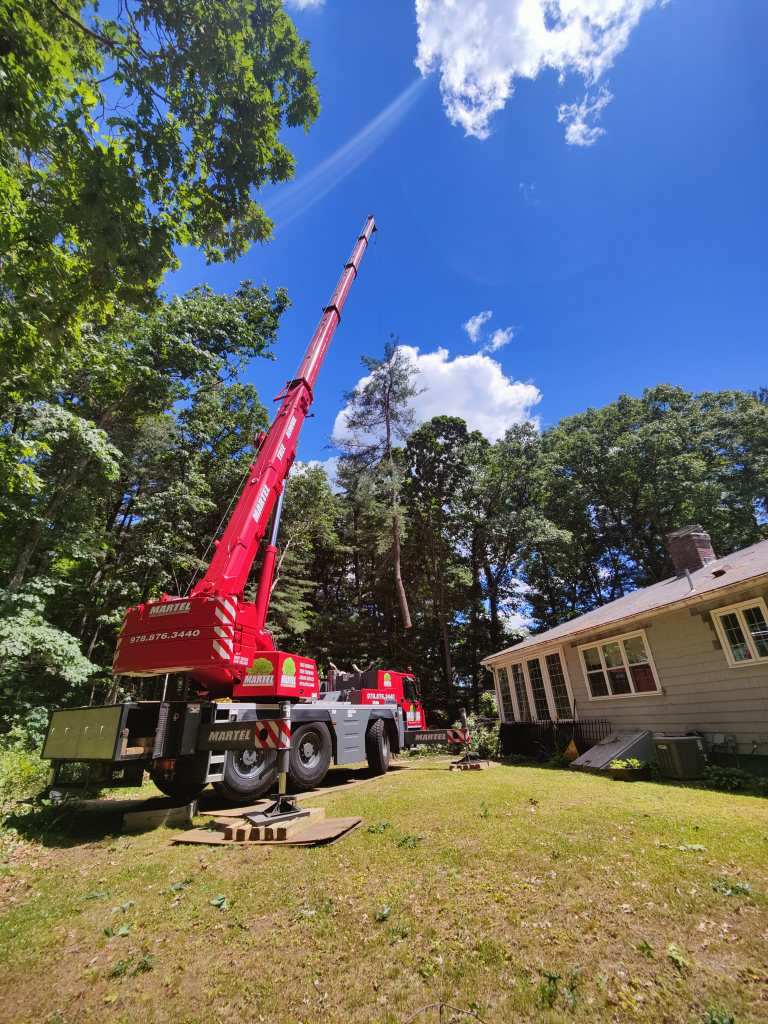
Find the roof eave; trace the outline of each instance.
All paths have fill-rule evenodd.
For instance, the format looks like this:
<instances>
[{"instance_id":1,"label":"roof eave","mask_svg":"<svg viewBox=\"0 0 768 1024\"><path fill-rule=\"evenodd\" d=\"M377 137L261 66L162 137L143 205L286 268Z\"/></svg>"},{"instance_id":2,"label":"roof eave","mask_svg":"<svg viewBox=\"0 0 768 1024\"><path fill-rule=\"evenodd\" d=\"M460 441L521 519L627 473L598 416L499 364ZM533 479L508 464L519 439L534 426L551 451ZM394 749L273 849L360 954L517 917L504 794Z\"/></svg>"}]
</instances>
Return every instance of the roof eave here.
<instances>
[{"instance_id":1,"label":"roof eave","mask_svg":"<svg viewBox=\"0 0 768 1024\"><path fill-rule=\"evenodd\" d=\"M523 642L481 659L480 665L487 667L496 662L506 659L508 655L521 650L528 652L550 646L561 646L577 637L586 635L619 625L625 625L634 621L656 617L672 610L680 609L717 596L734 588L751 585L763 578L768 579L768 573L763 572L751 577L736 581L708 591L700 592L693 591L684 597L672 602L625 616L599 624L573 630L553 639L546 640L547 633L542 634L539 642L533 643L526 647L522 647ZM577 622L578 618L572 621Z\"/></svg>"}]
</instances>

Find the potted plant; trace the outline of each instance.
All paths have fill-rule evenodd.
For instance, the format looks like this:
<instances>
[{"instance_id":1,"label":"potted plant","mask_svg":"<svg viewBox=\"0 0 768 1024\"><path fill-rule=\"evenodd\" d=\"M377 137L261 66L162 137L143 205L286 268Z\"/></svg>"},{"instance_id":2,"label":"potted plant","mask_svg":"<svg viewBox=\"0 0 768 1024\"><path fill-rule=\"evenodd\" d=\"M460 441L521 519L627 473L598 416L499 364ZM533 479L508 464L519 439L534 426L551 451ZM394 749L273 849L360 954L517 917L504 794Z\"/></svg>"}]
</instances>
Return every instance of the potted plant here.
<instances>
[{"instance_id":1,"label":"potted plant","mask_svg":"<svg viewBox=\"0 0 768 1024\"><path fill-rule=\"evenodd\" d=\"M649 766L648 762L634 758L629 758L625 759L615 759L610 762L608 766L608 771L612 779L624 781L635 781L641 779L647 779L649 776Z\"/></svg>"}]
</instances>

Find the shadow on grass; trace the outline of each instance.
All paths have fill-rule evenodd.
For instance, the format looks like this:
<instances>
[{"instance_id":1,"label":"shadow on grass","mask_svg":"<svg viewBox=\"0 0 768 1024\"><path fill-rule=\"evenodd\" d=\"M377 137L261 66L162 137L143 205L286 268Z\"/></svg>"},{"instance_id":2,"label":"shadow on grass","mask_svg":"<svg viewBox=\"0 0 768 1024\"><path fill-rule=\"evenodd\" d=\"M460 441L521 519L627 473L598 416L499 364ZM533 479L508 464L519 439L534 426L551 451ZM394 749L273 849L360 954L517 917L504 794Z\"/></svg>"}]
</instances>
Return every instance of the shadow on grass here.
<instances>
[{"instance_id":1,"label":"shadow on grass","mask_svg":"<svg viewBox=\"0 0 768 1024\"><path fill-rule=\"evenodd\" d=\"M128 798L70 798L64 804L53 805L47 801L33 800L16 802L0 816L0 832L11 832L28 841L35 842L47 847L69 848L123 835L122 820L125 813L131 811L165 809L183 805L187 802L159 796L154 786L145 786L148 793ZM361 782L380 776L366 768L335 768L330 771L323 782L322 791L328 792L355 782ZM200 810L207 812L228 809L234 805L210 787L200 795L198 802ZM409 766L392 764L389 771L395 773Z\"/></svg>"},{"instance_id":2,"label":"shadow on grass","mask_svg":"<svg viewBox=\"0 0 768 1024\"><path fill-rule=\"evenodd\" d=\"M110 808L94 813L92 808L84 807L80 802L72 801L58 806L37 803L19 804L2 818L2 832L14 833L25 840L38 843L46 847L69 848L121 835L123 809L120 801L113 801L117 805L114 810Z\"/></svg>"}]
</instances>

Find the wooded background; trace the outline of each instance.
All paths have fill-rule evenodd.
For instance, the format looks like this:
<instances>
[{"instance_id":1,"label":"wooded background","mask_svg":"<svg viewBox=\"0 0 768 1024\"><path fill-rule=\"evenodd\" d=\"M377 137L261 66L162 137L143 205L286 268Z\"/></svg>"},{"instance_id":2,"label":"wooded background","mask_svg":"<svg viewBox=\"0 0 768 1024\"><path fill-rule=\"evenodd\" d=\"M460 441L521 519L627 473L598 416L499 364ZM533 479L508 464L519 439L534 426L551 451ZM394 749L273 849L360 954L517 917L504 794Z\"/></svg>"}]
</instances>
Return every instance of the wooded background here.
<instances>
[{"instance_id":1,"label":"wooded background","mask_svg":"<svg viewBox=\"0 0 768 1024\"><path fill-rule=\"evenodd\" d=\"M278 139L282 125L311 125L320 110L308 50L278 0L151 0L120 3L113 18L98 17L74 0L0 0L0 562L0 742L36 744L52 707L105 698L116 633L126 606L163 592L184 593L244 476L254 435L268 420L256 388L237 382L252 359L280 357L279 324L289 298L279 287L244 282L229 295L202 289L169 300L158 290L181 245L196 245L212 260L235 259L253 242L269 240L272 224L254 197L263 183L288 180L294 158ZM452 416L415 423L419 386L393 342L382 339L382 352L366 354L374 390L350 396L357 418L344 446L335 489L320 468L297 467L288 484L282 535L283 554L270 623L281 645L341 666L377 662L415 670L431 713L451 720L459 703L475 703L484 684L480 658L515 640L521 615L539 630L670 574L663 536L674 528L700 521L721 554L765 537L768 512L768 403L765 390L694 395L666 384L564 420L546 431L521 423L493 444Z\"/></svg>"}]
</instances>

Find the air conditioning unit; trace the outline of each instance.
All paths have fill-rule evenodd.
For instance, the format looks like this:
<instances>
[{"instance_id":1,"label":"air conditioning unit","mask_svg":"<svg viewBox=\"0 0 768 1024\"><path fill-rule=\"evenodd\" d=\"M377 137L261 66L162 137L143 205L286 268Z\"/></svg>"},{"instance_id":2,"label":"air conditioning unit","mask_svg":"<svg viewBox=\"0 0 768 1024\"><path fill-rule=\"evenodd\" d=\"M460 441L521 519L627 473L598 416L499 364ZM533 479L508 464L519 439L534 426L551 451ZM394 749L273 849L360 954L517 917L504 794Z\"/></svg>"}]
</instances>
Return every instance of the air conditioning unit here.
<instances>
[{"instance_id":1,"label":"air conditioning unit","mask_svg":"<svg viewBox=\"0 0 768 1024\"><path fill-rule=\"evenodd\" d=\"M659 772L662 777L674 779L693 779L700 778L703 774L706 763L704 748L701 737L695 736L674 736L656 735L654 739L657 763Z\"/></svg>"}]
</instances>

